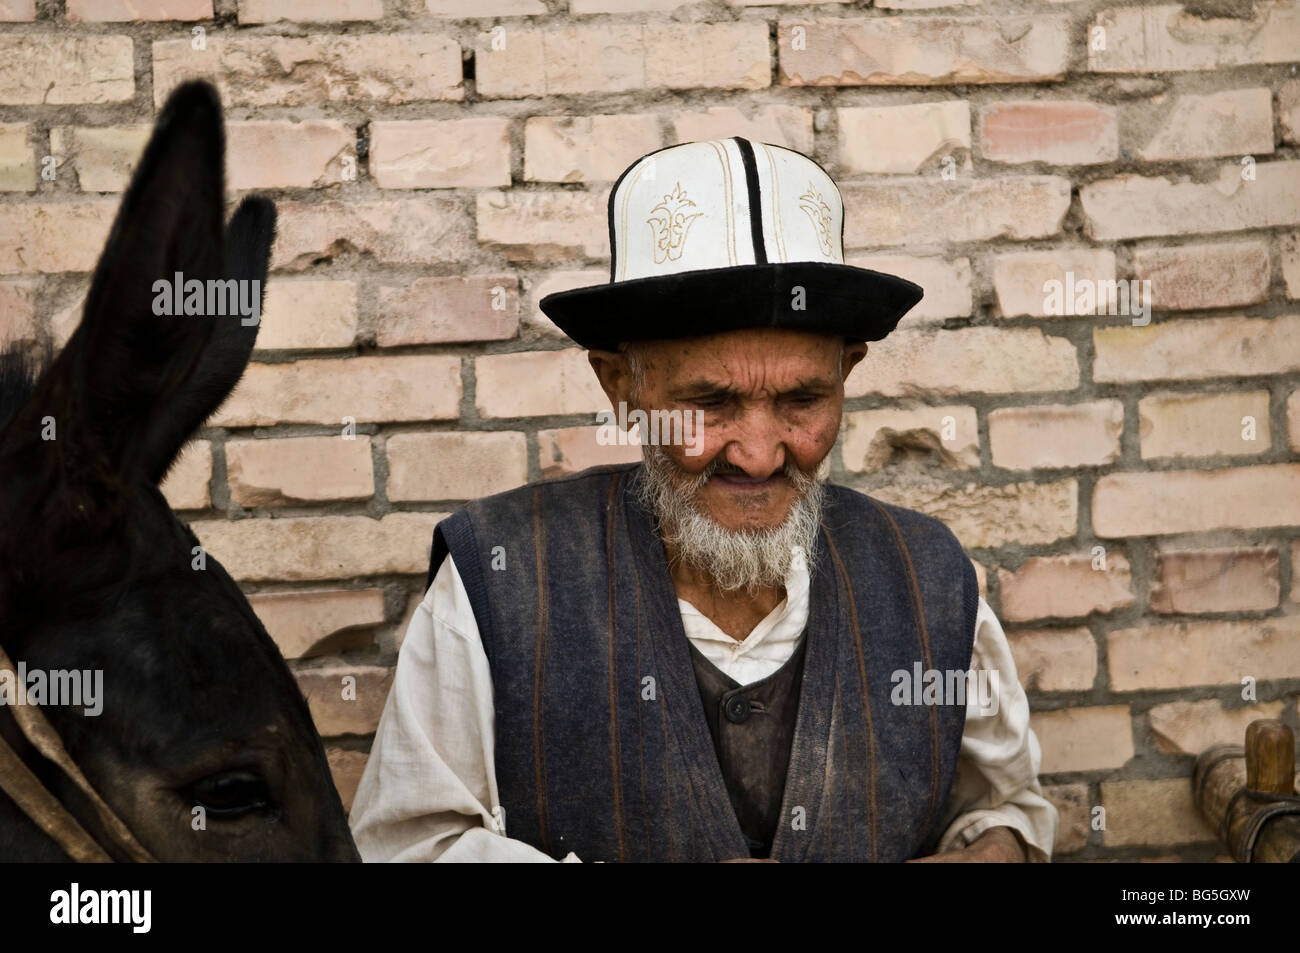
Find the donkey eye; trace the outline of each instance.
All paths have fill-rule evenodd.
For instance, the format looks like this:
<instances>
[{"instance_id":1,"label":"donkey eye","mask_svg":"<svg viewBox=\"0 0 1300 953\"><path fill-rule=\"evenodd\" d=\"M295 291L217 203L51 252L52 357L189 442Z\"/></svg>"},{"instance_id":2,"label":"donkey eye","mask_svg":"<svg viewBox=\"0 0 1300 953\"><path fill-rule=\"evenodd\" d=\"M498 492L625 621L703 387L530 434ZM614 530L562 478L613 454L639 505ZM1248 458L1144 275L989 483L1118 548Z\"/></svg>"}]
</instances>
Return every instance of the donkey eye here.
<instances>
[{"instance_id":1,"label":"donkey eye","mask_svg":"<svg viewBox=\"0 0 1300 953\"><path fill-rule=\"evenodd\" d=\"M204 808L210 817L230 819L269 807L270 799L267 784L262 777L248 770L236 770L218 773L202 779L191 786L188 792L193 803Z\"/></svg>"}]
</instances>

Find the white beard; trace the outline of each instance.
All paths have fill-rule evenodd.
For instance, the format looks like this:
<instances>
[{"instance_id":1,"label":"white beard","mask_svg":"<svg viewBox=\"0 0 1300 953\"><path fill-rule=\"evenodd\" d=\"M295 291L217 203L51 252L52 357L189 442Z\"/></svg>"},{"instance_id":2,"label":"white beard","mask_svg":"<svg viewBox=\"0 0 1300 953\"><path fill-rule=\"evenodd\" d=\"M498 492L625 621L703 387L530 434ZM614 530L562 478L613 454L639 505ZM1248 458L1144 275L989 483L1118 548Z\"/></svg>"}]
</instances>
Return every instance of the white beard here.
<instances>
[{"instance_id":1,"label":"white beard","mask_svg":"<svg viewBox=\"0 0 1300 953\"><path fill-rule=\"evenodd\" d=\"M644 466L637 497L656 517L660 535L689 567L708 576L720 590L729 592L744 588L751 593L761 588L776 588L784 585L795 549L800 548L811 558L824 504L825 488L821 476L807 476L790 461L784 470L799 496L785 520L777 527L755 530L729 530L713 520L698 503L698 492L722 464L721 458L714 459L700 475L684 482L676 465L662 446L643 446Z\"/></svg>"}]
</instances>

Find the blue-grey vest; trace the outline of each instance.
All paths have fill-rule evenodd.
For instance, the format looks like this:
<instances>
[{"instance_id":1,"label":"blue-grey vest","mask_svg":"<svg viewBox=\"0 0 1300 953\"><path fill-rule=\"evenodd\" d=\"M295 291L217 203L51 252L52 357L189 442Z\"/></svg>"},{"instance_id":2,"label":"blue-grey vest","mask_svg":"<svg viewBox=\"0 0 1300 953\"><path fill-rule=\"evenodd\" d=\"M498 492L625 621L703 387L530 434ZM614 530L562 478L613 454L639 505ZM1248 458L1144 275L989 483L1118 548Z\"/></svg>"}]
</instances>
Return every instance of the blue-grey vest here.
<instances>
[{"instance_id":1,"label":"blue-grey vest","mask_svg":"<svg viewBox=\"0 0 1300 953\"><path fill-rule=\"evenodd\" d=\"M428 580L450 552L472 604L492 674L495 714L495 770L507 834L559 858L573 850L582 861L705 861L749 857L749 847L728 796L705 717L669 568L651 516L631 491L640 464L592 469L474 501L436 527ZM973 567L953 534L937 519L831 484L814 550L803 676L781 816L770 855L780 861L900 861L932 851L940 836L965 722L966 704L920 704L920 684L910 704L898 704L896 672L966 671L970 663L979 594Z\"/></svg>"}]
</instances>

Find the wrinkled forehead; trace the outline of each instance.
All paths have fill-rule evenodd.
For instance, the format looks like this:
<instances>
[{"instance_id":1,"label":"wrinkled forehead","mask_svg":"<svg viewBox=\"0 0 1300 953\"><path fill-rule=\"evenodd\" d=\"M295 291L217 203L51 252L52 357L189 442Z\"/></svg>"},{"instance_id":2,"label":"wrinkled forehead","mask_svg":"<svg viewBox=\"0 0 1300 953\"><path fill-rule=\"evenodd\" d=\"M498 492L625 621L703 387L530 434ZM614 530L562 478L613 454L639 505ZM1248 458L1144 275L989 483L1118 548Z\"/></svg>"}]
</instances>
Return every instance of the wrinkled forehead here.
<instances>
[{"instance_id":1,"label":"wrinkled forehead","mask_svg":"<svg viewBox=\"0 0 1300 953\"><path fill-rule=\"evenodd\" d=\"M699 381L744 390L767 387L779 389L822 383L832 386L840 380L841 362L846 344L844 337L820 333L779 329L745 329L694 338L637 342L629 345L626 350L646 384L661 387L681 386Z\"/></svg>"}]
</instances>

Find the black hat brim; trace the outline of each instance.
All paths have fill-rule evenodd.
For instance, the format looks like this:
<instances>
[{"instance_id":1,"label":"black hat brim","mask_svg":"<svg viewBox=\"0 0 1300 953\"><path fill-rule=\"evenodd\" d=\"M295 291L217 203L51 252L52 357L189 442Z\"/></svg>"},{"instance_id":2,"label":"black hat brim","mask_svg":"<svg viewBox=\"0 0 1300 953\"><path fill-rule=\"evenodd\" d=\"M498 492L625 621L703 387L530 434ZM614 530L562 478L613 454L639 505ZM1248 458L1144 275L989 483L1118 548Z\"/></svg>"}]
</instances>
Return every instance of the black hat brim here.
<instances>
[{"instance_id":1,"label":"black hat brim","mask_svg":"<svg viewBox=\"0 0 1300 953\"><path fill-rule=\"evenodd\" d=\"M542 298L538 306L568 336L587 349L612 350L623 341L684 338L752 328L782 328L840 335L852 340L874 341L884 338L923 296L923 288L903 278L853 266L822 262L787 262L724 267L635 279L553 293Z\"/></svg>"}]
</instances>

